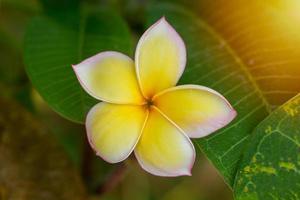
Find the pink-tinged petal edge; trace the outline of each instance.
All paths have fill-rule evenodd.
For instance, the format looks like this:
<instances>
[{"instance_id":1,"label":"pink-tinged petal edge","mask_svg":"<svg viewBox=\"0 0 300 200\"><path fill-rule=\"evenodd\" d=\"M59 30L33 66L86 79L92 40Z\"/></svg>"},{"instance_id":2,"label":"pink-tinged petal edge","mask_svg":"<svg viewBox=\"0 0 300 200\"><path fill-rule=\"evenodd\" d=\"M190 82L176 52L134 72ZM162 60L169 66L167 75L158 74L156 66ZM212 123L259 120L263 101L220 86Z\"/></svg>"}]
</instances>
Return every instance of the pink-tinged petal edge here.
<instances>
[{"instance_id":1,"label":"pink-tinged petal edge","mask_svg":"<svg viewBox=\"0 0 300 200\"><path fill-rule=\"evenodd\" d=\"M225 117L221 117L216 119L210 120L211 121L210 123L208 122L206 123L211 124L209 123L213 124L217 121L219 122L219 126L213 126L215 127L211 129L204 134L200 134L202 135L200 137L204 137L209 135L222 128L229 124L237 115L237 113L233 108L229 113L229 115ZM199 138L199 136L200 135L191 135L190 138Z\"/></svg>"},{"instance_id":2,"label":"pink-tinged petal edge","mask_svg":"<svg viewBox=\"0 0 300 200\"><path fill-rule=\"evenodd\" d=\"M136 47L135 56L135 66L137 78L140 88L142 92L143 93L141 85L139 66L138 58L139 56L140 49L144 41L147 37L149 37L150 32L162 23L163 25L167 26L167 30L168 29L171 36L178 45L180 50L179 55L184 55L180 57L183 59L181 60L180 61L180 67L181 69L178 78L176 82L178 82L178 81L182 75L185 69L187 57L186 47L184 42L180 35L179 34L168 22L165 17L166 16L163 16L156 22L146 30L139 40Z\"/></svg>"},{"instance_id":3,"label":"pink-tinged petal edge","mask_svg":"<svg viewBox=\"0 0 300 200\"><path fill-rule=\"evenodd\" d=\"M141 133L136 142L131 149L125 158L120 160L116 162L112 162L104 157L105 156L102 156L100 152L98 152L94 144L93 143L91 135L91 124L90 126L91 119L94 113L98 107L98 106L102 106L103 102L101 102L92 107L91 109L88 113L86 117L85 124L88 141L89 143L96 155L105 161L112 164L116 163L121 162L127 158L132 153L136 146L142 134L142 132L145 126L149 115L149 111L147 111L147 112L144 123L142 127Z\"/></svg>"},{"instance_id":4,"label":"pink-tinged petal edge","mask_svg":"<svg viewBox=\"0 0 300 200\"><path fill-rule=\"evenodd\" d=\"M194 163L195 163L196 155L195 149L193 144L189 138L181 128L179 127L173 122L163 113L156 107L154 106L153 108L159 112L164 118L178 129L189 142L193 150L193 159L189 166L187 170L183 170L173 174L171 174L167 172L166 173L153 169L147 168L143 163L137 153L134 151L135 156L140 166L147 172L153 175L164 177L169 177L186 176L190 176L192 175L192 171L191 173Z\"/></svg>"},{"instance_id":5,"label":"pink-tinged petal edge","mask_svg":"<svg viewBox=\"0 0 300 200\"><path fill-rule=\"evenodd\" d=\"M167 90L162 91L154 96L153 98L153 102L158 96L162 95L167 92L176 90L185 89L195 89L204 90L212 93L222 98L230 108L230 111L228 115L217 118L210 120L207 121L206 124L215 124L216 120L218 122L219 126L215 126L215 127L210 129L205 133L203 133L199 132L198 134L194 135L189 135L190 138L196 138L203 137L207 136L223 127L227 125L237 116L237 112L236 111L225 97L218 92L210 88L203 86L197 85L187 84L185 85L181 85L166 89Z\"/></svg>"},{"instance_id":6,"label":"pink-tinged petal edge","mask_svg":"<svg viewBox=\"0 0 300 200\"><path fill-rule=\"evenodd\" d=\"M72 67L80 84L85 91L90 95L96 99L109 103L124 104L124 102L113 102L103 98L104 97L100 97L92 92L83 82L80 77L77 70L79 68L77 67L82 67L87 66L93 63L101 60L104 58L112 56L121 57L124 59L132 60L131 58L126 55L119 52L113 51L106 51L99 53L79 63L80 64L72 65ZM130 104L129 102L128 104Z\"/></svg>"}]
</instances>

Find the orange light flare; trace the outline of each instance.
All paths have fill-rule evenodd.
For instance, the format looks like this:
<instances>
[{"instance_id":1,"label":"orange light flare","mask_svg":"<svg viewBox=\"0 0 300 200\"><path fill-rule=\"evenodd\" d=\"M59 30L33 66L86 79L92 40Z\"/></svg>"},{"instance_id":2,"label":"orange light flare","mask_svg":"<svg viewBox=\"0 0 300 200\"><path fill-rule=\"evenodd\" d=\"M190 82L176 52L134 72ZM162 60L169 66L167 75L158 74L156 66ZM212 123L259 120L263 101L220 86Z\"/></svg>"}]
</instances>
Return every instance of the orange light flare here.
<instances>
[{"instance_id":1,"label":"orange light flare","mask_svg":"<svg viewBox=\"0 0 300 200\"><path fill-rule=\"evenodd\" d=\"M198 13L224 40L234 51L247 67L270 104L275 107L280 105L300 92L300 0L255 0L251 1L239 0L218 0L214 1L206 0L198 2Z\"/></svg>"}]
</instances>

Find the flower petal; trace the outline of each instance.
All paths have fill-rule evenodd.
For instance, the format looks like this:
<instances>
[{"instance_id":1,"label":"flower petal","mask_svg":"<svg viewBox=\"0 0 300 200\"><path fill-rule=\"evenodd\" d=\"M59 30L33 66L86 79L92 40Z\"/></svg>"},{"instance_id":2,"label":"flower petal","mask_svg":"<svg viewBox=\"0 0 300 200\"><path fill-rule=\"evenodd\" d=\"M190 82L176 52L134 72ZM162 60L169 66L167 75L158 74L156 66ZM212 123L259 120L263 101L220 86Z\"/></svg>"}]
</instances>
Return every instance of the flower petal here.
<instances>
[{"instance_id":1,"label":"flower petal","mask_svg":"<svg viewBox=\"0 0 300 200\"><path fill-rule=\"evenodd\" d=\"M190 171L193 165L195 158L195 151L193 145L187 136L185 136L183 132L166 118L156 109L153 106L150 111L148 119L145 126L141 137L136 147L135 152L136 157L143 169L155 175L162 176L170 176L191 175Z\"/></svg>"},{"instance_id":2,"label":"flower petal","mask_svg":"<svg viewBox=\"0 0 300 200\"><path fill-rule=\"evenodd\" d=\"M112 104L101 102L93 107L90 111L87 116L86 123L87 132L89 141L91 145L98 155L108 162L113 163L119 162L127 158L133 150L140 136L148 114L147 110L141 106L124 105L120 105Z\"/></svg>"},{"instance_id":3,"label":"flower petal","mask_svg":"<svg viewBox=\"0 0 300 200\"><path fill-rule=\"evenodd\" d=\"M116 52L110 51L106 51L98 54L88 59L73 67L74 70L81 84L86 91L92 96L97 99L108 102L112 103L129 104L141 104L145 101L140 91L138 83L136 77L134 66L134 62L130 58L123 54Z\"/></svg>"},{"instance_id":4,"label":"flower petal","mask_svg":"<svg viewBox=\"0 0 300 200\"><path fill-rule=\"evenodd\" d=\"M163 18L162 18L148 29L143 35L139 41L137 47L135 55L136 69L137 74L140 85L143 93L146 98L150 98L155 94L165 89L176 85L184 70L186 62L186 50L185 45L183 41L179 35L167 21Z\"/></svg>"},{"instance_id":5,"label":"flower petal","mask_svg":"<svg viewBox=\"0 0 300 200\"><path fill-rule=\"evenodd\" d=\"M222 95L215 91L209 88L203 86L191 85L184 85L180 86L174 87L157 94L154 98L154 105L156 106L185 132L189 137L196 138L203 137L223 127L233 120L236 116L236 112L229 103Z\"/></svg>"}]
</instances>

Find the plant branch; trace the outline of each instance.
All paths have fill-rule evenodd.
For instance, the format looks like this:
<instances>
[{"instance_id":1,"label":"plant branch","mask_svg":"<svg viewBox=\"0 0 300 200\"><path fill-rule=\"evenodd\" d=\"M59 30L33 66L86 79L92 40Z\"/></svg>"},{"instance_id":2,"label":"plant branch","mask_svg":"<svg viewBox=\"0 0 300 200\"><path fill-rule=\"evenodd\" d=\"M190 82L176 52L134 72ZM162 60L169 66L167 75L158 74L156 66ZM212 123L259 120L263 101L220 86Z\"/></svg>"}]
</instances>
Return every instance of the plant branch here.
<instances>
[{"instance_id":1,"label":"plant branch","mask_svg":"<svg viewBox=\"0 0 300 200\"><path fill-rule=\"evenodd\" d=\"M99 195L100 194L104 194L113 190L123 179L125 175L127 167L125 167L127 166L123 163L119 165L114 171L110 173L104 182L100 187L98 190Z\"/></svg>"}]
</instances>

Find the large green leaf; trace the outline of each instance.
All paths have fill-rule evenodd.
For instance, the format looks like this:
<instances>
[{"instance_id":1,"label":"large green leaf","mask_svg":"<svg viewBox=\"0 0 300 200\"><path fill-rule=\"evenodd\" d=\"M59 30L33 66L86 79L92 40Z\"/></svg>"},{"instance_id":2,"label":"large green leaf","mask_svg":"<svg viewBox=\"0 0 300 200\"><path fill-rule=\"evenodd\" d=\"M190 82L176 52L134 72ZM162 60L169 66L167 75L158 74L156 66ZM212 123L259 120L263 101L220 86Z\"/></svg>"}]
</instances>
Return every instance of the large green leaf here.
<instances>
[{"instance_id":1,"label":"large green leaf","mask_svg":"<svg viewBox=\"0 0 300 200\"><path fill-rule=\"evenodd\" d=\"M195 140L196 145L200 146L224 177L228 184L233 185L234 178L237 170L238 163L242 155L244 148L248 141L251 133L257 124L265 118L270 110L269 105L262 94L260 89L247 69L241 60L230 47L227 42L218 35L215 31L199 18L181 7L172 6L169 4L157 4L149 8L149 24L151 24L160 17L164 15L182 36L187 46L188 54L188 64L181 80L179 84L186 84L184 83L204 85L212 88L223 94L231 103L238 113L237 117L231 124L208 137L201 139Z\"/></svg>"},{"instance_id":2,"label":"large green leaf","mask_svg":"<svg viewBox=\"0 0 300 200\"><path fill-rule=\"evenodd\" d=\"M255 130L250 144L247 148L235 183L235 194L238 200L249 199L269 200L278 199L283 200L300 199L300 94L299 94L275 111L262 122Z\"/></svg>"},{"instance_id":3,"label":"large green leaf","mask_svg":"<svg viewBox=\"0 0 300 200\"><path fill-rule=\"evenodd\" d=\"M72 64L76 64L86 58L105 50L111 50L120 51L127 54L131 53L132 44L128 28L124 21L116 14L110 11L101 10L83 9L79 11L74 8L74 10L57 11L53 10L49 11L54 18L43 16L33 19L28 28L25 40L25 61L27 72L33 84L41 95L53 109L63 116L75 122L83 122L87 112L97 101L91 97L81 88L71 67Z\"/></svg>"}]
</instances>

